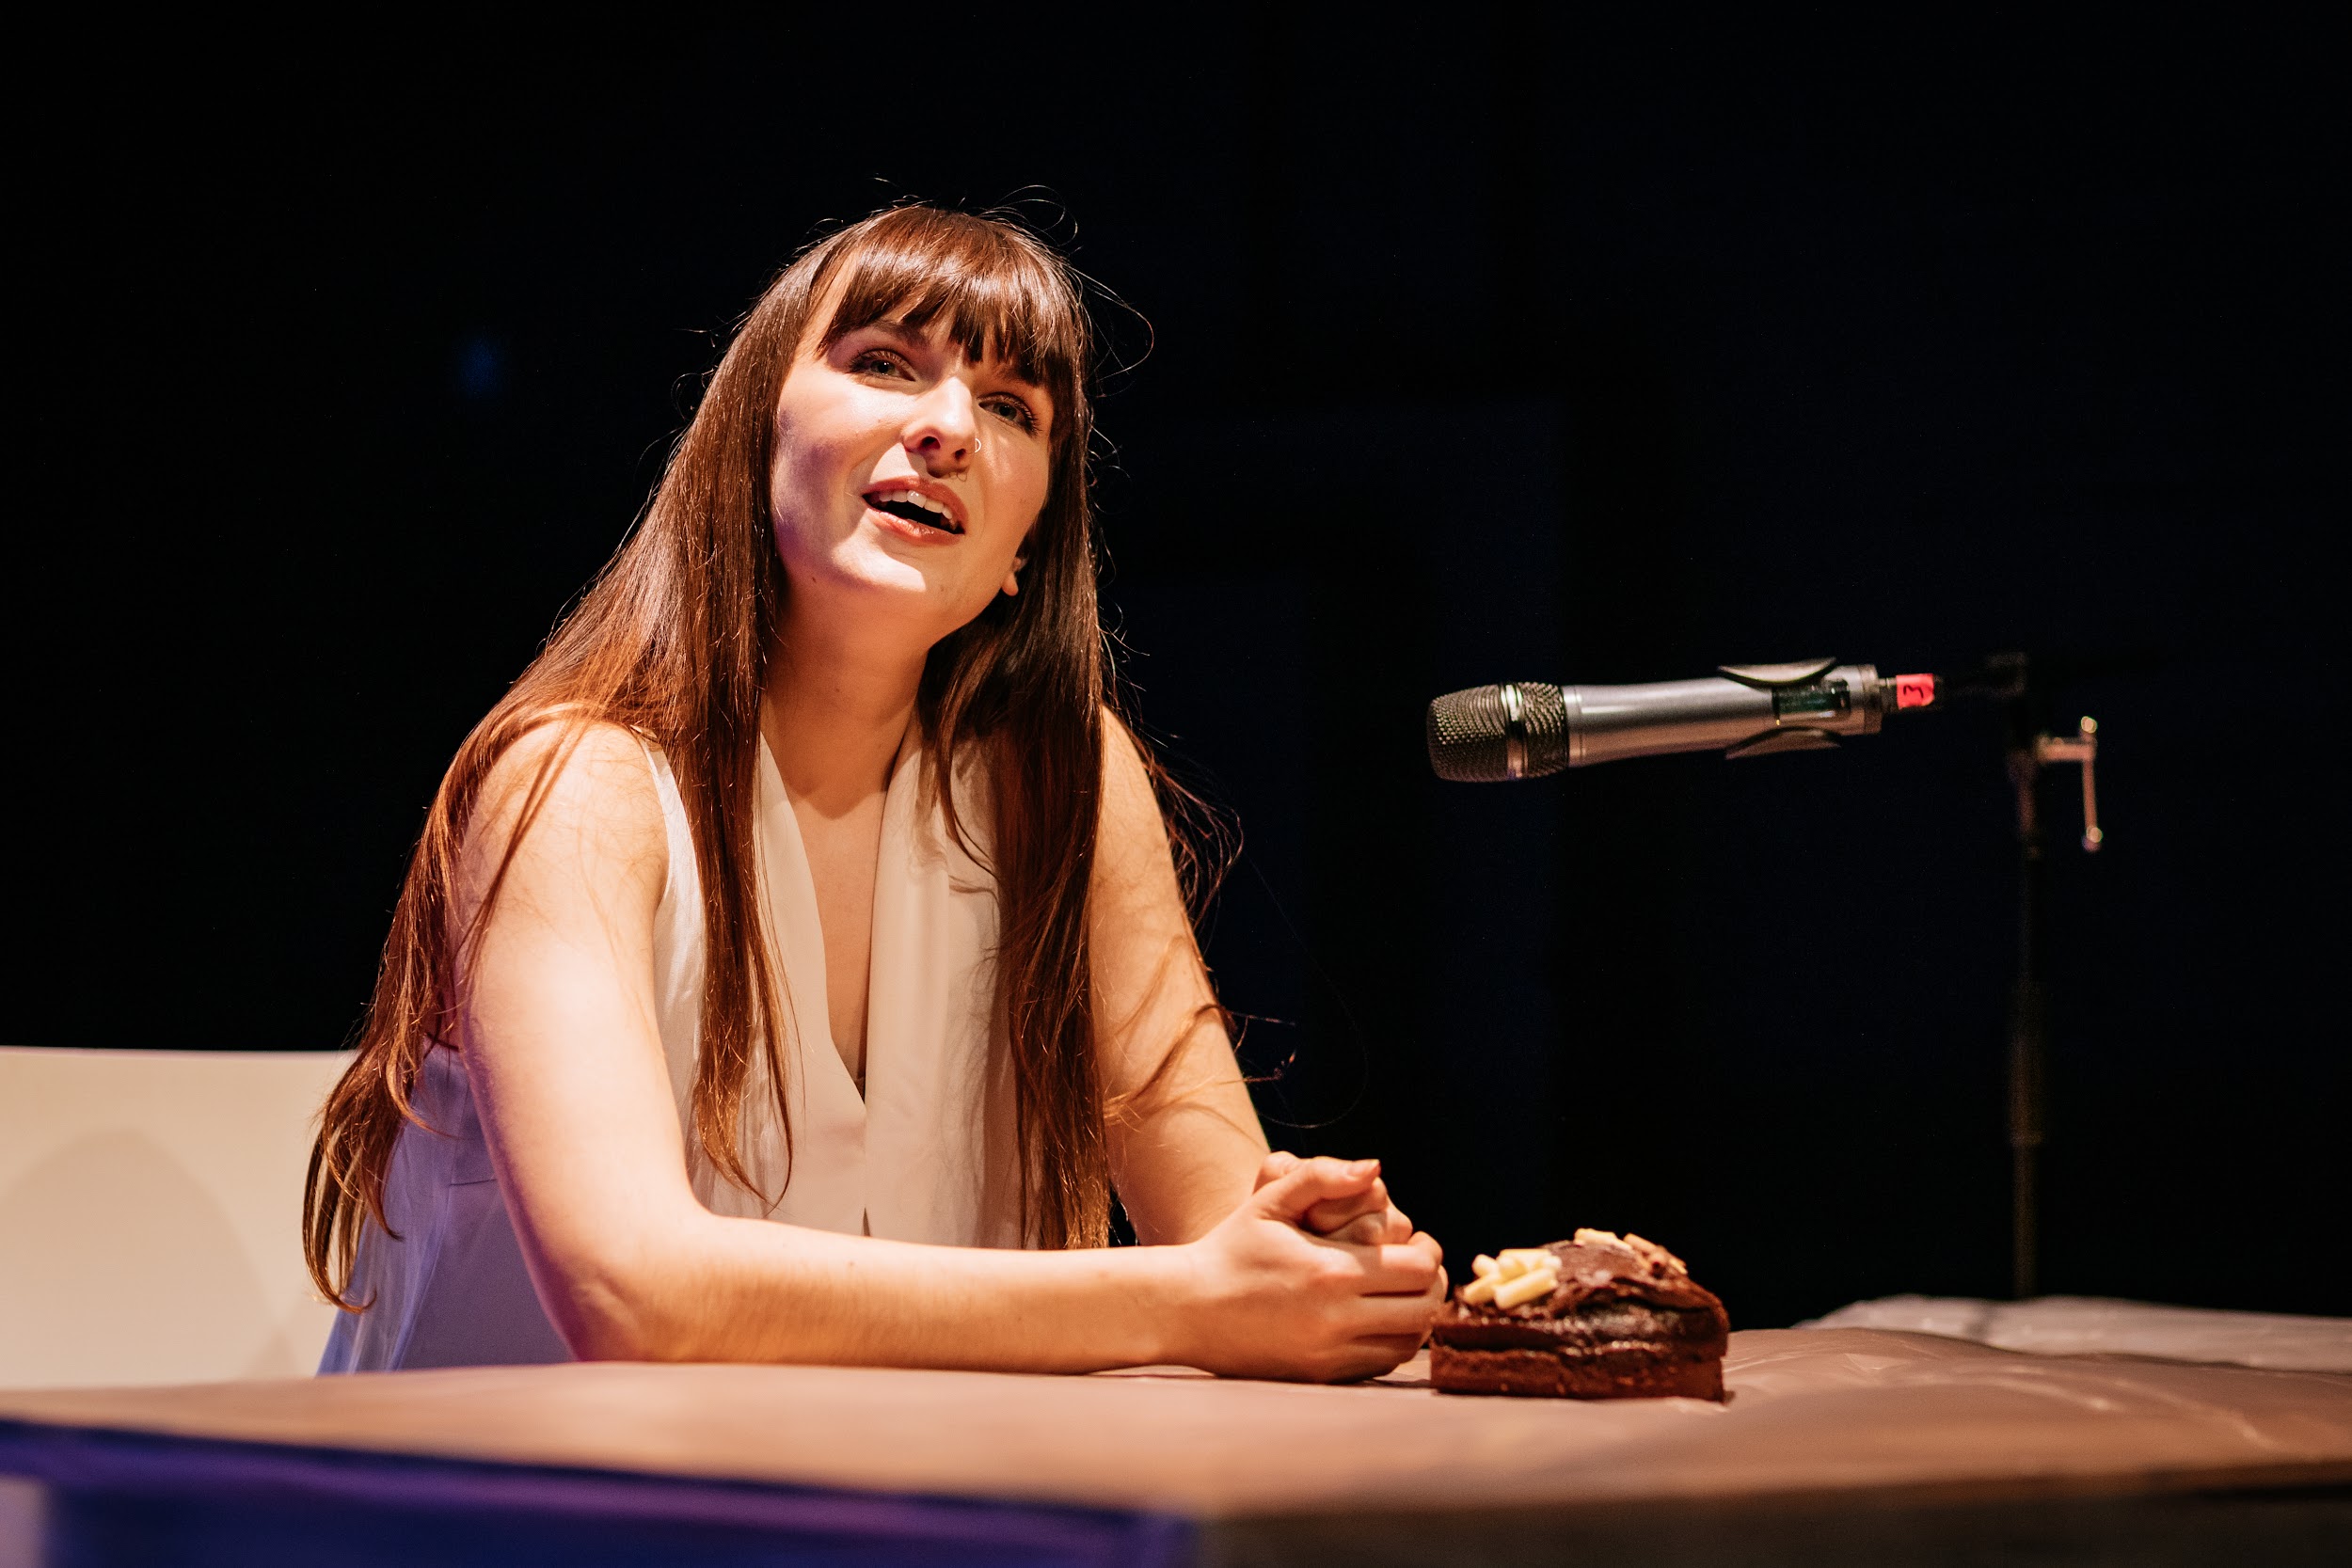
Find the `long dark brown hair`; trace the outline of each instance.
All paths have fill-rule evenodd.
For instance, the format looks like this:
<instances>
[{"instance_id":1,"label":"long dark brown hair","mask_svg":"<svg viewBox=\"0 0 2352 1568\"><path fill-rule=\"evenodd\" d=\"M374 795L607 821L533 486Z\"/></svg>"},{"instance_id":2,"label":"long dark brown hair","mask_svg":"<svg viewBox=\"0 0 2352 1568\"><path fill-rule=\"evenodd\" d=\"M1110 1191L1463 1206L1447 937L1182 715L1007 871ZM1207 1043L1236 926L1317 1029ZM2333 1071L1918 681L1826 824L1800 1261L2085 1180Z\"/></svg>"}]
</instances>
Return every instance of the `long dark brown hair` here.
<instances>
[{"instance_id":1,"label":"long dark brown hair","mask_svg":"<svg viewBox=\"0 0 2352 1568\"><path fill-rule=\"evenodd\" d=\"M763 684L788 593L771 536L769 481L781 386L829 290L841 288L825 343L888 316L922 331L940 322L970 357L1001 359L1052 397L1051 487L1027 546L1021 594L1002 597L930 652L917 699L929 769L952 832L994 871L1000 917L992 1037L1010 1056L1022 1234L1032 1245L1102 1245L1110 1212L1104 1086L1095 1046L1087 923L1109 681L1097 603L1097 565L1089 492L1094 336L1077 277L1048 245L1009 218L908 206L882 213L817 242L781 273L741 322L635 531L514 687L462 744L439 788L405 877L355 1060L326 1103L305 1185L305 1254L319 1289L348 1307L347 1291L362 1220L385 1227L384 1183L426 1052L451 1040L464 975L517 847L588 723L622 724L664 749L693 835L707 956L691 1115L698 1148L724 1177L751 1190L738 1136L756 1066L784 1117L787 1050L763 1048L786 1024L757 890L753 816ZM553 721L562 726L525 794L516 830L467 931L452 928L461 840L495 763L519 737ZM956 814L956 758L976 751L984 762L990 805L984 850Z\"/></svg>"}]
</instances>

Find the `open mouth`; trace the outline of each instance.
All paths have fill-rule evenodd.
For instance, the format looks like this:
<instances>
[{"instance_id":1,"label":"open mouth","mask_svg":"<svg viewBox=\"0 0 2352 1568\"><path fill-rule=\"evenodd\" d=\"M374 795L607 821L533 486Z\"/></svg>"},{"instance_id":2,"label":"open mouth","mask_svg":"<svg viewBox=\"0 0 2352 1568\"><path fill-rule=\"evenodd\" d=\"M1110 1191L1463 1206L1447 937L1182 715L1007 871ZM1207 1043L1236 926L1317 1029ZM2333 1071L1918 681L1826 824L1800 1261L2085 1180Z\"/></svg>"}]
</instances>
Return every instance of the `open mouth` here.
<instances>
[{"instance_id":1,"label":"open mouth","mask_svg":"<svg viewBox=\"0 0 2352 1568\"><path fill-rule=\"evenodd\" d=\"M866 503L875 509L916 525L950 534L959 534L963 531L944 505L917 493L909 491L887 491L866 496Z\"/></svg>"}]
</instances>

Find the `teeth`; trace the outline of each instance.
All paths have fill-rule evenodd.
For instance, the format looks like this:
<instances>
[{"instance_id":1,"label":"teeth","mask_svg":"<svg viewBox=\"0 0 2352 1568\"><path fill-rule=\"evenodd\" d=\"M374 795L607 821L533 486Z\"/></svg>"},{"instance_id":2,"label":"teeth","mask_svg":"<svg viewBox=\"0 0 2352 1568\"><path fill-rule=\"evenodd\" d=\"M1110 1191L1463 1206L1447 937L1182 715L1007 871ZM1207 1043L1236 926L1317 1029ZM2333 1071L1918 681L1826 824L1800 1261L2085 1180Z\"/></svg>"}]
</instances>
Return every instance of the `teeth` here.
<instances>
[{"instance_id":1,"label":"teeth","mask_svg":"<svg viewBox=\"0 0 2352 1568\"><path fill-rule=\"evenodd\" d=\"M943 503L919 492L911 490L886 490L875 493L873 500L910 503L946 518L953 518L949 508Z\"/></svg>"}]
</instances>

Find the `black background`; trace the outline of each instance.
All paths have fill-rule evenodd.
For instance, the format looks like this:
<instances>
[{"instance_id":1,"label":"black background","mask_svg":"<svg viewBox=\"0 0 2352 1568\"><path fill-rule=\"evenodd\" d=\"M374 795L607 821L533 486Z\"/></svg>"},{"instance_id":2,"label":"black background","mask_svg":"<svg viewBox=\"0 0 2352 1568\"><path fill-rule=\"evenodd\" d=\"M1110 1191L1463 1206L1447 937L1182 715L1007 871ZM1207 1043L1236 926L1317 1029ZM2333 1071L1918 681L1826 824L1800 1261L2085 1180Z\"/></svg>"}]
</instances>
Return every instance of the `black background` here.
<instances>
[{"instance_id":1,"label":"black background","mask_svg":"<svg viewBox=\"0 0 2352 1568\"><path fill-rule=\"evenodd\" d=\"M2052 1068L2045 1289L2212 1305L2352 1314L2344 1220L2337 585L2324 560L2344 519L2343 117L2324 40L2292 31L1906 23L1899 32L1479 20L1397 30L1187 14L1119 44L1027 40L1018 16L710 34L452 31L335 48L194 34L48 72L21 105L14 257L17 468L7 601L14 682L3 1039L33 1045L327 1048L356 1021L408 848L445 761L628 528L734 318L817 227L909 195L979 206L1017 195L1154 327L1157 346L1105 403L1107 581L1142 721L1247 835L1211 943L1278 1144L1384 1157L1401 1200L1462 1259L1599 1224L1668 1242L1756 1327L1893 1291L2001 1294L2008 1278L2003 1034L2014 855L1996 713L1915 718L1832 755L1641 761L1514 787L1438 784L1420 752L1427 697L1492 679L1644 680L1818 654L1948 672L2002 648L2074 662L2052 711L2100 719L2106 850L2076 853L2074 797L2054 782Z\"/></svg>"}]
</instances>

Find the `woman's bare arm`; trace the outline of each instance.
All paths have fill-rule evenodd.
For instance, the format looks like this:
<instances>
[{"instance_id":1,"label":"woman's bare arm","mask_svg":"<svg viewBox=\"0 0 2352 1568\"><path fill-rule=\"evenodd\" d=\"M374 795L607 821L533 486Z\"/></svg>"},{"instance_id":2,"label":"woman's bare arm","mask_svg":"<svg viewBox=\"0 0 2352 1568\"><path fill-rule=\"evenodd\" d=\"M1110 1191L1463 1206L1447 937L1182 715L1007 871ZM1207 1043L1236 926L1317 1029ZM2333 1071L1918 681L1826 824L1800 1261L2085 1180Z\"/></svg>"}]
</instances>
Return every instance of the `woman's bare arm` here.
<instances>
[{"instance_id":1,"label":"woman's bare arm","mask_svg":"<svg viewBox=\"0 0 2352 1568\"><path fill-rule=\"evenodd\" d=\"M1369 1167L1314 1161L1255 1192L1219 1177L1226 1211L1189 1245L1036 1253L916 1245L710 1214L694 1197L655 1021L651 931L667 864L660 811L638 741L620 730L598 726L584 736L517 848L470 969L461 1040L493 1159L540 1299L574 1353L589 1357L825 1361L1069 1371L1163 1360L1261 1375L1337 1378L1385 1370L1406 1334L1417 1338L1442 1287L1431 1244L1349 1245L1305 1234L1295 1223L1317 1204L1360 1200L1378 1180ZM500 762L468 837L457 917L469 919L514 832L525 788L553 736L543 730ZM1205 1197L1205 1181L1184 1201L1188 1222ZM1229 1138L1254 1139L1254 1122L1237 1122Z\"/></svg>"},{"instance_id":2,"label":"woman's bare arm","mask_svg":"<svg viewBox=\"0 0 2352 1568\"><path fill-rule=\"evenodd\" d=\"M1116 1183L1139 1242L1185 1242L1207 1233L1247 1195L1299 1165L1295 1157L1269 1154L1211 986L1179 888L1166 830L1149 773L1128 731L1106 712L1104 749L1104 782L1089 921L1097 1024L1114 1105L1110 1139ZM1376 1180L1360 1194L1321 1205L1304 1218L1308 1229L1366 1243L1404 1243L1412 1229Z\"/></svg>"},{"instance_id":3,"label":"woman's bare arm","mask_svg":"<svg viewBox=\"0 0 2352 1568\"><path fill-rule=\"evenodd\" d=\"M1089 930L1096 1024L1112 1113L1109 1131L1114 1180L1140 1243L1185 1242L1207 1233L1249 1193L1268 1148L1238 1068L1184 905L1152 780L1127 730L1104 715L1104 784L1091 883Z\"/></svg>"}]
</instances>

